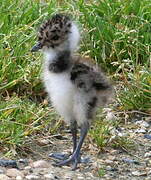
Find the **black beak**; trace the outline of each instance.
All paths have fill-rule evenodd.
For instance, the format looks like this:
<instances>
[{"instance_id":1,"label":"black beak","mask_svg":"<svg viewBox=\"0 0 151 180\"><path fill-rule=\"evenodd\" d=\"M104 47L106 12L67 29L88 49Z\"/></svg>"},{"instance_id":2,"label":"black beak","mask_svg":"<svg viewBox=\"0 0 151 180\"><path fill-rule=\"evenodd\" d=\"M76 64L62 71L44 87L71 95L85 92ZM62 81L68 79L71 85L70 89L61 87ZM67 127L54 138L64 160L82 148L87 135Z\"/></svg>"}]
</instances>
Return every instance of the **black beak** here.
<instances>
[{"instance_id":1,"label":"black beak","mask_svg":"<svg viewBox=\"0 0 151 180\"><path fill-rule=\"evenodd\" d=\"M41 49L42 49L42 45L39 41L37 44L32 47L31 52L36 52Z\"/></svg>"}]
</instances>

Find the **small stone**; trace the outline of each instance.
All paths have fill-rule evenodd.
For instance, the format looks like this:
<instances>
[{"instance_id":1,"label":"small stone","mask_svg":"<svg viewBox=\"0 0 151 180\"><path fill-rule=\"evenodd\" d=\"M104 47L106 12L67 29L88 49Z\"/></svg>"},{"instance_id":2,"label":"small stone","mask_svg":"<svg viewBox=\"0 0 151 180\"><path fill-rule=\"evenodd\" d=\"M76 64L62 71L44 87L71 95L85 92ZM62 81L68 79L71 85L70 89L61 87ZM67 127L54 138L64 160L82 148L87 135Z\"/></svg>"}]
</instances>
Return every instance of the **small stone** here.
<instances>
[{"instance_id":1,"label":"small stone","mask_svg":"<svg viewBox=\"0 0 151 180\"><path fill-rule=\"evenodd\" d=\"M107 158L110 160L114 161L115 160L115 156L109 155ZM116 150L116 152L117 152L117 151ZM111 151L111 153L112 153L112 152Z\"/></svg>"},{"instance_id":2,"label":"small stone","mask_svg":"<svg viewBox=\"0 0 151 180\"><path fill-rule=\"evenodd\" d=\"M132 175L136 176L140 176L140 172L138 171L134 171L133 170Z\"/></svg>"},{"instance_id":3,"label":"small stone","mask_svg":"<svg viewBox=\"0 0 151 180\"><path fill-rule=\"evenodd\" d=\"M0 169L0 174L4 174L4 170L2 169Z\"/></svg>"},{"instance_id":4,"label":"small stone","mask_svg":"<svg viewBox=\"0 0 151 180\"><path fill-rule=\"evenodd\" d=\"M150 160L148 162L151 166L151 160Z\"/></svg>"},{"instance_id":5,"label":"small stone","mask_svg":"<svg viewBox=\"0 0 151 180\"><path fill-rule=\"evenodd\" d=\"M46 161L42 160L38 160L38 161L33 162L32 166L35 168L46 168L50 167L50 164Z\"/></svg>"},{"instance_id":6,"label":"small stone","mask_svg":"<svg viewBox=\"0 0 151 180\"><path fill-rule=\"evenodd\" d=\"M109 159L105 160L105 163L110 164L114 163L113 162L112 160L107 160Z\"/></svg>"},{"instance_id":7,"label":"small stone","mask_svg":"<svg viewBox=\"0 0 151 180\"><path fill-rule=\"evenodd\" d=\"M81 180L85 180L85 177L79 176L78 175L78 179Z\"/></svg>"},{"instance_id":8,"label":"small stone","mask_svg":"<svg viewBox=\"0 0 151 180\"><path fill-rule=\"evenodd\" d=\"M150 180L150 177L148 177L143 180Z\"/></svg>"},{"instance_id":9,"label":"small stone","mask_svg":"<svg viewBox=\"0 0 151 180\"><path fill-rule=\"evenodd\" d=\"M18 176L17 175L16 180L22 180L24 179L20 176Z\"/></svg>"},{"instance_id":10,"label":"small stone","mask_svg":"<svg viewBox=\"0 0 151 180\"><path fill-rule=\"evenodd\" d=\"M48 105L49 103L47 99L44 99L43 103L44 105Z\"/></svg>"},{"instance_id":11,"label":"small stone","mask_svg":"<svg viewBox=\"0 0 151 180\"><path fill-rule=\"evenodd\" d=\"M135 125L136 124L137 124L141 126L141 127L145 127L146 128L150 126L149 123L145 122L147 121L140 120L142 121L136 121Z\"/></svg>"},{"instance_id":12,"label":"small stone","mask_svg":"<svg viewBox=\"0 0 151 180\"><path fill-rule=\"evenodd\" d=\"M38 142L38 144L42 146L47 145L49 144L49 140L47 139L39 139Z\"/></svg>"},{"instance_id":13,"label":"small stone","mask_svg":"<svg viewBox=\"0 0 151 180\"><path fill-rule=\"evenodd\" d=\"M30 170L32 167L31 166L27 166L23 169L28 170Z\"/></svg>"},{"instance_id":14,"label":"small stone","mask_svg":"<svg viewBox=\"0 0 151 180\"><path fill-rule=\"evenodd\" d=\"M145 157L151 157L151 152L146 152L144 156Z\"/></svg>"},{"instance_id":15,"label":"small stone","mask_svg":"<svg viewBox=\"0 0 151 180\"><path fill-rule=\"evenodd\" d=\"M140 163L138 161L131 159L127 158L123 158L122 160L123 162L131 164L131 163L139 165Z\"/></svg>"},{"instance_id":16,"label":"small stone","mask_svg":"<svg viewBox=\"0 0 151 180\"><path fill-rule=\"evenodd\" d=\"M32 175L27 175L25 178L28 180L35 180L39 179L39 176L35 175L30 174Z\"/></svg>"},{"instance_id":17,"label":"small stone","mask_svg":"<svg viewBox=\"0 0 151 180\"><path fill-rule=\"evenodd\" d=\"M146 176L147 174L147 172L144 172L134 171L133 170L132 175L137 176Z\"/></svg>"},{"instance_id":18,"label":"small stone","mask_svg":"<svg viewBox=\"0 0 151 180\"><path fill-rule=\"evenodd\" d=\"M107 166L106 169L108 171L118 171L118 169L110 166Z\"/></svg>"},{"instance_id":19,"label":"small stone","mask_svg":"<svg viewBox=\"0 0 151 180\"><path fill-rule=\"evenodd\" d=\"M114 121L118 118L114 115L114 113L110 111L111 112L107 112L106 119L109 121Z\"/></svg>"},{"instance_id":20,"label":"small stone","mask_svg":"<svg viewBox=\"0 0 151 180\"><path fill-rule=\"evenodd\" d=\"M135 130L135 133L146 133L146 130L142 128L140 129Z\"/></svg>"},{"instance_id":21,"label":"small stone","mask_svg":"<svg viewBox=\"0 0 151 180\"><path fill-rule=\"evenodd\" d=\"M19 176L23 177L24 176L22 172L17 169L13 168L9 169L7 169L6 174L7 176L11 177L15 177Z\"/></svg>"},{"instance_id":22,"label":"small stone","mask_svg":"<svg viewBox=\"0 0 151 180\"><path fill-rule=\"evenodd\" d=\"M73 171L66 171L68 172L64 174L64 179L73 179L73 178L75 175ZM77 173L76 175L78 176Z\"/></svg>"},{"instance_id":23,"label":"small stone","mask_svg":"<svg viewBox=\"0 0 151 180\"><path fill-rule=\"evenodd\" d=\"M28 175L29 173L33 173L33 168L31 166L27 166L23 168L25 169L23 171L24 175Z\"/></svg>"},{"instance_id":24,"label":"small stone","mask_svg":"<svg viewBox=\"0 0 151 180\"><path fill-rule=\"evenodd\" d=\"M150 134L146 134L145 133L144 138L150 139L151 141L151 135Z\"/></svg>"},{"instance_id":25,"label":"small stone","mask_svg":"<svg viewBox=\"0 0 151 180\"><path fill-rule=\"evenodd\" d=\"M11 180L9 177L4 174L0 174L0 180Z\"/></svg>"},{"instance_id":26,"label":"small stone","mask_svg":"<svg viewBox=\"0 0 151 180\"><path fill-rule=\"evenodd\" d=\"M26 164L28 164L28 160L26 159L19 159L18 162L24 164L28 165Z\"/></svg>"},{"instance_id":27,"label":"small stone","mask_svg":"<svg viewBox=\"0 0 151 180\"><path fill-rule=\"evenodd\" d=\"M44 177L48 179L54 179L54 177L50 172L49 174L45 174Z\"/></svg>"}]
</instances>

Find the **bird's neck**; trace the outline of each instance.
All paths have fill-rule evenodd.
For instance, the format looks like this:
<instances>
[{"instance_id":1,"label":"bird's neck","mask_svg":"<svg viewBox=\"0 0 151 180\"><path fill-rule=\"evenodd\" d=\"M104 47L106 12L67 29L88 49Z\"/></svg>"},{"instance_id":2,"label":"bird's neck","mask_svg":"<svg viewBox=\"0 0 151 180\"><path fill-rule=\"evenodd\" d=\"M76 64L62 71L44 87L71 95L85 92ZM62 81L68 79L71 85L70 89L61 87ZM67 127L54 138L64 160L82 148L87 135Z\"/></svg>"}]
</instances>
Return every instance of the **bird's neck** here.
<instances>
[{"instance_id":1,"label":"bird's neck","mask_svg":"<svg viewBox=\"0 0 151 180\"><path fill-rule=\"evenodd\" d=\"M77 49L80 38L80 36L78 28L76 24L72 23L71 30L70 34L69 35L68 40L58 46L54 48L48 48L44 50L45 62L46 67L49 67L49 71L57 73L65 71L72 65L72 58L71 58L74 51Z\"/></svg>"},{"instance_id":2,"label":"bird's neck","mask_svg":"<svg viewBox=\"0 0 151 180\"><path fill-rule=\"evenodd\" d=\"M68 70L71 66L72 64L71 51L69 49L65 49L61 51L56 51L52 49L53 50L50 50L44 53L45 55L45 66L50 72L55 73L61 73Z\"/></svg>"}]
</instances>

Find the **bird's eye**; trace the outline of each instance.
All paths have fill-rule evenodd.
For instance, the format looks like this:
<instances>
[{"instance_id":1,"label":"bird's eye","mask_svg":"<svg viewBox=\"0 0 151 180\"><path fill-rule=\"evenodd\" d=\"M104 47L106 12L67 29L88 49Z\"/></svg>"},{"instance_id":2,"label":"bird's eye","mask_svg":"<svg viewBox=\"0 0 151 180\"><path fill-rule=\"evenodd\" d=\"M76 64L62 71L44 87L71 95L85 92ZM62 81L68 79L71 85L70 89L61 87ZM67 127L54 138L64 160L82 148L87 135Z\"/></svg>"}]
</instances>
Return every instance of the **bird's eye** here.
<instances>
[{"instance_id":1,"label":"bird's eye","mask_svg":"<svg viewBox=\"0 0 151 180\"><path fill-rule=\"evenodd\" d=\"M60 38L58 37L60 36L56 35L52 37L51 40L58 40Z\"/></svg>"},{"instance_id":2,"label":"bird's eye","mask_svg":"<svg viewBox=\"0 0 151 180\"><path fill-rule=\"evenodd\" d=\"M66 30L65 33L68 33L70 31Z\"/></svg>"},{"instance_id":3,"label":"bird's eye","mask_svg":"<svg viewBox=\"0 0 151 180\"><path fill-rule=\"evenodd\" d=\"M38 37L38 41L41 41L42 39L42 37Z\"/></svg>"},{"instance_id":4,"label":"bird's eye","mask_svg":"<svg viewBox=\"0 0 151 180\"><path fill-rule=\"evenodd\" d=\"M57 30L52 30L51 33L55 33L56 31Z\"/></svg>"},{"instance_id":5,"label":"bird's eye","mask_svg":"<svg viewBox=\"0 0 151 180\"><path fill-rule=\"evenodd\" d=\"M70 22L67 26L69 29L71 27L71 23Z\"/></svg>"}]
</instances>

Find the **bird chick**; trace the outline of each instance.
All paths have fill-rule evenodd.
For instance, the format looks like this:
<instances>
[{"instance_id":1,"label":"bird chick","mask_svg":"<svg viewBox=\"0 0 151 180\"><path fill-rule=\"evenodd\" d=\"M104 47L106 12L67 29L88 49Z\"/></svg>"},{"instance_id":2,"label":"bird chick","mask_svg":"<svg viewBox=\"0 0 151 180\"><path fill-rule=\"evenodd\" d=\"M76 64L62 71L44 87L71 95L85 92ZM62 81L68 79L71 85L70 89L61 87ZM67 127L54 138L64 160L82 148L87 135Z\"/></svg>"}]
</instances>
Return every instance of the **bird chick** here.
<instances>
[{"instance_id":1,"label":"bird chick","mask_svg":"<svg viewBox=\"0 0 151 180\"><path fill-rule=\"evenodd\" d=\"M42 24L38 33L38 43L32 48L32 52L37 51L41 49L44 55L43 80L46 90L54 107L57 111L64 119L65 122L70 125L73 141L73 152L71 156L67 159L58 163L58 166L67 165L73 162L73 170L77 168L77 165L80 160L80 151L84 140L87 134L91 122L94 118L96 113L97 107L104 106L107 102L112 93L112 87L111 85L98 66L92 63L90 59L79 56L74 55L74 51L77 49L80 38L79 30L77 26L67 15L57 14ZM77 129L78 125L80 128L80 137L78 142L77 140Z\"/></svg>"}]
</instances>

